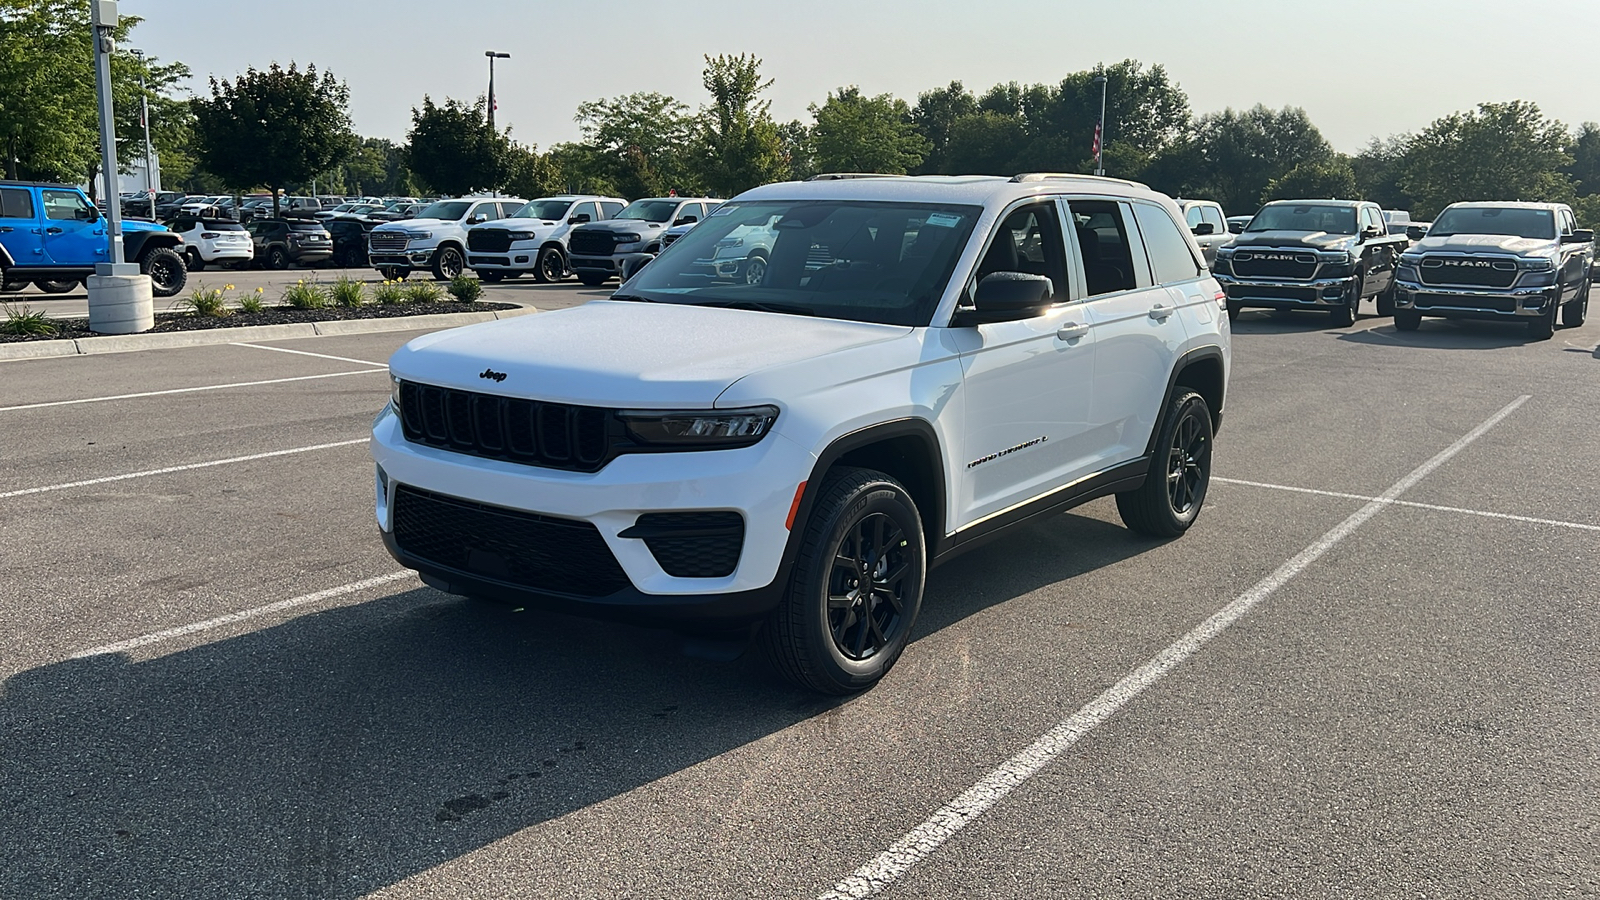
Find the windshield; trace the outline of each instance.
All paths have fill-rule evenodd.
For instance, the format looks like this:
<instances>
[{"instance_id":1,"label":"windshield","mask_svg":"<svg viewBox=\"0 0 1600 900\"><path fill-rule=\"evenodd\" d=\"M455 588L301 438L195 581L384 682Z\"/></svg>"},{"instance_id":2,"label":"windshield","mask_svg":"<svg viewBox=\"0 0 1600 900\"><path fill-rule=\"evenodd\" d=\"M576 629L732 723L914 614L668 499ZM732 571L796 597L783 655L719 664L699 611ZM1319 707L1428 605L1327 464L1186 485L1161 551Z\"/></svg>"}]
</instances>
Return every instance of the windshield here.
<instances>
[{"instance_id":1,"label":"windshield","mask_svg":"<svg viewBox=\"0 0 1600 900\"><path fill-rule=\"evenodd\" d=\"M456 220L463 216L471 204L467 201L441 201L429 205L418 213L417 218L428 219Z\"/></svg>"},{"instance_id":2,"label":"windshield","mask_svg":"<svg viewBox=\"0 0 1600 900\"><path fill-rule=\"evenodd\" d=\"M620 219L643 220L656 223L670 221L680 202L676 200L640 200L631 204L621 211L615 218Z\"/></svg>"},{"instance_id":3,"label":"windshield","mask_svg":"<svg viewBox=\"0 0 1600 900\"><path fill-rule=\"evenodd\" d=\"M572 206L572 201L564 200L538 200L527 203L511 217L551 221L556 221L565 217L568 209Z\"/></svg>"},{"instance_id":4,"label":"windshield","mask_svg":"<svg viewBox=\"0 0 1600 900\"><path fill-rule=\"evenodd\" d=\"M1440 214L1428 232L1429 237L1449 236L1463 234L1502 235L1536 239L1553 240L1557 237L1554 211L1547 209L1509 208L1501 207L1451 207Z\"/></svg>"},{"instance_id":5,"label":"windshield","mask_svg":"<svg viewBox=\"0 0 1600 900\"><path fill-rule=\"evenodd\" d=\"M1342 206L1282 204L1263 207L1250 222L1244 231L1255 232L1279 230L1305 232L1322 232L1347 235L1356 233L1355 208Z\"/></svg>"},{"instance_id":6,"label":"windshield","mask_svg":"<svg viewBox=\"0 0 1600 900\"><path fill-rule=\"evenodd\" d=\"M693 305L719 306L910 326L927 326L982 209L973 206L831 201L772 201L724 206L671 245L619 291L618 298Z\"/></svg>"}]
</instances>

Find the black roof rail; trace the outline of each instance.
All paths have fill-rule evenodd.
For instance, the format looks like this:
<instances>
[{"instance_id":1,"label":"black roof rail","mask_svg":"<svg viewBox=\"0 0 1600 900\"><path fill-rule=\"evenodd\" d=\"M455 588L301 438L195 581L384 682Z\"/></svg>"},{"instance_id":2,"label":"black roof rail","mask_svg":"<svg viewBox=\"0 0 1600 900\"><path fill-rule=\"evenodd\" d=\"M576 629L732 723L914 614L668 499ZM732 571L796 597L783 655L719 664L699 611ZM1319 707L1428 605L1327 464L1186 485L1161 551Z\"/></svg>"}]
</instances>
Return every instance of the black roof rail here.
<instances>
[{"instance_id":1,"label":"black roof rail","mask_svg":"<svg viewBox=\"0 0 1600 900\"><path fill-rule=\"evenodd\" d=\"M901 175L880 173L822 173L806 178L807 182L863 179L886 178L903 178L908 176Z\"/></svg>"}]
</instances>

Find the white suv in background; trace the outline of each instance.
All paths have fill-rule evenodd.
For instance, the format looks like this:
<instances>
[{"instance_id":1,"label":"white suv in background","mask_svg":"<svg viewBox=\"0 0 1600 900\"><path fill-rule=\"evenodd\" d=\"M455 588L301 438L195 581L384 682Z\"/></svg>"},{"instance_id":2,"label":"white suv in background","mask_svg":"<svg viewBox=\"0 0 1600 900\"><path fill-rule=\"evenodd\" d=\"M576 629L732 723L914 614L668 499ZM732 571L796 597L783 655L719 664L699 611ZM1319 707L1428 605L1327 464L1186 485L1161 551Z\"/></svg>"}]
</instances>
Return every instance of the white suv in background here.
<instances>
[{"instance_id":1,"label":"white suv in background","mask_svg":"<svg viewBox=\"0 0 1600 900\"><path fill-rule=\"evenodd\" d=\"M628 204L623 199L590 195L560 195L531 201L508 217L471 227L467 234L468 267L474 269L483 281L493 282L531 272L536 281L544 283L564 280L569 273L567 244L569 235L574 226L611 219Z\"/></svg>"},{"instance_id":2,"label":"white suv in background","mask_svg":"<svg viewBox=\"0 0 1600 900\"><path fill-rule=\"evenodd\" d=\"M435 202L422 209L415 218L382 224L374 228L368 235L369 263L387 279L403 279L415 268L429 269L437 280L448 280L462 273L466 266L467 230L472 226L511 216L527 202L519 198L463 198Z\"/></svg>"},{"instance_id":3,"label":"white suv in background","mask_svg":"<svg viewBox=\"0 0 1600 900\"><path fill-rule=\"evenodd\" d=\"M243 225L231 219L202 217L182 210L169 224L169 230L182 235L182 248L187 269L191 271L199 271L211 265L237 269L246 268L254 257L254 245L251 236Z\"/></svg>"},{"instance_id":4,"label":"white suv in background","mask_svg":"<svg viewBox=\"0 0 1600 900\"><path fill-rule=\"evenodd\" d=\"M1222 294L1172 199L1132 182L1077 176L824 179L762 186L732 199L670 246L612 297L563 310L429 334L412 341L390 358L393 399L373 424L377 523L392 555L443 591L668 624L690 631L758 636L781 674L828 694L865 689L887 672L912 635L928 568L1018 525L1111 494L1126 524L1137 533L1175 538L1191 527L1205 499L1228 380L1231 338ZM705 269L720 244L742 230L772 234L762 278Z\"/></svg>"}]
</instances>

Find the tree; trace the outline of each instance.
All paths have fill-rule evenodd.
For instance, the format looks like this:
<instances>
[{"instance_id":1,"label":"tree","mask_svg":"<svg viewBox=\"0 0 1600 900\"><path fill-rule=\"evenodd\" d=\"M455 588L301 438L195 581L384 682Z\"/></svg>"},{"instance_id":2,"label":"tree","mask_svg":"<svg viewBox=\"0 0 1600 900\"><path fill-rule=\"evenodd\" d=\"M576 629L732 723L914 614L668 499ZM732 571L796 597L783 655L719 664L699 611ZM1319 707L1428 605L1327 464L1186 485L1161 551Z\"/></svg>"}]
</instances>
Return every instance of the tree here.
<instances>
[{"instance_id":1,"label":"tree","mask_svg":"<svg viewBox=\"0 0 1600 900\"><path fill-rule=\"evenodd\" d=\"M1383 208L1409 210L1413 204L1412 198L1398 185L1399 163L1405 157L1411 135L1397 135L1385 139L1373 138L1363 150L1350 160L1356 183L1358 196L1379 203Z\"/></svg>"},{"instance_id":2,"label":"tree","mask_svg":"<svg viewBox=\"0 0 1600 900\"><path fill-rule=\"evenodd\" d=\"M810 110L814 118L812 130L817 167L822 171L904 174L918 166L929 152L929 144L918 132L906 102L886 94L871 98L864 96L857 87L851 86L830 94L823 106L811 105Z\"/></svg>"},{"instance_id":3,"label":"tree","mask_svg":"<svg viewBox=\"0 0 1600 900\"><path fill-rule=\"evenodd\" d=\"M929 145L929 155L917 169L918 174L932 174L959 171L948 163L947 153L957 122L979 112L978 99L958 81L952 81L948 86L919 94L917 102L910 113L912 121Z\"/></svg>"},{"instance_id":4,"label":"tree","mask_svg":"<svg viewBox=\"0 0 1600 900\"><path fill-rule=\"evenodd\" d=\"M231 81L210 79L210 97L192 100L197 155L202 166L239 191L263 184L273 193L274 217L280 213L278 194L289 183L309 180L343 161L357 146L348 114L349 88L328 72L319 73L313 64L300 71L292 61L287 70L275 64L264 71L251 68Z\"/></svg>"},{"instance_id":5,"label":"tree","mask_svg":"<svg viewBox=\"0 0 1600 900\"><path fill-rule=\"evenodd\" d=\"M1585 122L1580 127L1571 144L1570 153L1573 158L1572 164L1565 169L1566 174L1573 179L1578 196L1588 196L1600 194L1600 124L1593 122Z\"/></svg>"},{"instance_id":6,"label":"tree","mask_svg":"<svg viewBox=\"0 0 1600 900\"><path fill-rule=\"evenodd\" d=\"M1283 199L1360 199L1353 170L1347 157L1336 156L1329 159L1301 163L1270 183L1260 198L1262 203Z\"/></svg>"},{"instance_id":7,"label":"tree","mask_svg":"<svg viewBox=\"0 0 1600 900\"><path fill-rule=\"evenodd\" d=\"M612 180L613 163L609 157L597 148L587 143L563 143L552 146L544 156L559 178L559 184L568 192L618 196L623 194Z\"/></svg>"},{"instance_id":8,"label":"tree","mask_svg":"<svg viewBox=\"0 0 1600 900\"><path fill-rule=\"evenodd\" d=\"M1562 170L1574 161L1567 151L1571 136L1563 124L1546 118L1533 102L1481 103L1475 110L1455 113L1435 121L1412 140L1400 165L1399 186L1415 199L1419 218L1431 218L1448 203L1465 200L1567 201L1573 196L1572 181Z\"/></svg>"},{"instance_id":9,"label":"tree","mask_svg":"<svg viewBox=\"0 0 1600 900\"><path fill-rule=\"evenodd\" d=\"M487 122L487 99L481 96L470 105L448 97L443 105L436 105L426 94L421 108L412 108L412 126L408 134L408 158L411 171L433 190L446 195L457 196L497 188L507 177L508 136L491 132Z\"/></svg>"},{"instance_id":10,"label":"tree","mask_svg":"<svg viewBox=\"0 0 1600 900\"><path fill-rule=\"evenodd\" d=\"M793 120L778 127L779 140L790 177L796 179L804 179L816 174L815 151L810 128L801 120Z\"/></svg>"},{"instance_id":11,"label":"tree","mask_svg":"<svg viewBox=\"0 0 1600 900\"><path fill-rule=\"evenodd\" d=\"M502 187L513 196L533 199L560 193L566 190L563 171L556 160L549 154L539 154L536 147L512 143L508 148L506 160L507 175Z\"/></svg>"},{"instance_id":12,"label":"tree","mask_svg":"<svg viewBox=\"0 0 1600 900\"><path fill-rule=\"evenodd\" d=\"M1290 107L1275 111L1259 104L1239 113L1231 108L1201 117L1196 123L1194 141L1204 192L1220 202L1230 214L1253 213L1261 196L1270 183L1301 163L1326 161L1333 157L1332 147L1311 122L1303 109Z\"/></svg>"},{"instance_id":13,"label":"tree","mask_svg":"<svg viewBox=\"0 0 1600 900\"><path fill-rule=\"evenodd\" d=\"M1014 158L1014 170L1089 170L1092 166L1093 131L1100 116L1102 89L1094 79L1105 76L1105 124L1102 150L1107 171L1119 176L1138 178L1153 158L1184 135L1191 121L1188 99L1183 90L1169 80L1164 68L1158 64L1146 71L1137 60L1128 59L1116 64L1073 73L1054 86L1037 85L1021 90L1018 103L1031 140Z\"/></svg>"},{"instance_id":14,"label":"tree","mask_svg":"<svg viewBox=\"0 0 1600 900\"><path fill-rule=\"evenodd\" d=\"M788 168L779 131L770 114L770 101L761 100L759 95L773 84L772 79L762 80L759 71L761 60L753 56L707 56L702 82L712 98L711 105L701 112L699 127L703 180L709 189L724 197L730 197L755 186L784 179Z\"/></svg>"},{"instance_id":15,"label":"tree","mask_svg":"<svg viewBox=\"0 0 1600 900\"><path fill-rule=\"evenodd\" d=\"M700 186L691 163L694 155L696 122L687 105L669 96L653 92L640 92L611 99L585 102L578 107L576 118L585 142L597 151L605 171L595 175L605 178L630 198L665 195L671 189L686 194L698 192Z\"/></svg>"},{"instance_id":16,"label":"tree","mask_svg":"<svg viewBox=\"0 0 1600 900\"><path fill-rule=\"evenodd\" d=\"M940 172L946 173L1002 175L1016 174L1013 164L1018 148L1028 140L1025 125L1020 117L985 109L960 117L951 123L942 156Z\"/></svg>"}]
</instances>

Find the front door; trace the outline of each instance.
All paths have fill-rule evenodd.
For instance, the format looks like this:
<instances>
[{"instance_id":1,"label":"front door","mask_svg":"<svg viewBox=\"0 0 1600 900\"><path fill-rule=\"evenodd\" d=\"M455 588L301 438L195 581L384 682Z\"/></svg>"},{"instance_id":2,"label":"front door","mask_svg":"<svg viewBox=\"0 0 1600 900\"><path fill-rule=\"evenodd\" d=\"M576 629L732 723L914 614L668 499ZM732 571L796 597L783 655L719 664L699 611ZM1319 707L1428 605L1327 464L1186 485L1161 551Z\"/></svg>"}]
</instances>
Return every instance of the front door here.
<instances>
[{"instance_id":1,"label":"front door","mask_svg":"<svg viewBox=\"0 0 1600 900\"><path fill-rule=\"evenodd\" d=\"M82 195L75 191L45 188L40 191L44 215L44 255L48 264L58 266L91 266L108 260L108 246L104 222L97 211Z\"/></svg>"},{"instance_id":2,"label":"front door","mask_svg":"<svg viewBox=\"0 0 1600 900\"><path fill-rule=\"evenodd\" d=\"M1090 388L1094 375L1094 340L1081 303L1074 301L1059 210L1054 200L1028 204L1008 214L995 230L978 270L968 286L969 297L983 277L995 272L1021 272L1051 277L1056 303L1043 315L1019 321L986 324L955 331L962 353L965 423L955 503L959 528L1025 502L1084 475L1091 464L1091 449L1084 442L1090 415Z\"/></svg>"}]
</instances>

